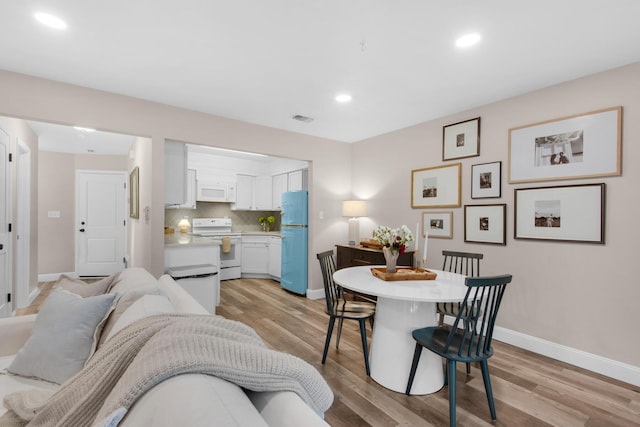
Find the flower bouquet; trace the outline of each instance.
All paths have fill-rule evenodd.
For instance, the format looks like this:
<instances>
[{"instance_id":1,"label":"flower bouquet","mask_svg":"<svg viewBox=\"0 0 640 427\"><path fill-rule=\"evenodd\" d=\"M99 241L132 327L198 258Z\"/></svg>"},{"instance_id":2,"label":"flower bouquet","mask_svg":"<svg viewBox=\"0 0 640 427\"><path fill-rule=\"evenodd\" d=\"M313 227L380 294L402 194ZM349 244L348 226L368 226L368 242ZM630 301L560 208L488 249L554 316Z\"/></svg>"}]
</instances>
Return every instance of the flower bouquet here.
<instances>
[{"instance_id":1,"label":"flower bouquet","mask_svg":"<svg viewBox=\"0 0 640 427\"><path fill-rule=\"evenodd\" d=\"M395 272L397 259L399 255L405 252L406 247L406 243L410 242L414 240L413 234L406 225L403 225L399 228L392 229L386 226L378 226L374 231L373 236L376 241L383 246L383 253L384 253L387 266L387 272L391 273Z\"/></svg>"}]
</instances>

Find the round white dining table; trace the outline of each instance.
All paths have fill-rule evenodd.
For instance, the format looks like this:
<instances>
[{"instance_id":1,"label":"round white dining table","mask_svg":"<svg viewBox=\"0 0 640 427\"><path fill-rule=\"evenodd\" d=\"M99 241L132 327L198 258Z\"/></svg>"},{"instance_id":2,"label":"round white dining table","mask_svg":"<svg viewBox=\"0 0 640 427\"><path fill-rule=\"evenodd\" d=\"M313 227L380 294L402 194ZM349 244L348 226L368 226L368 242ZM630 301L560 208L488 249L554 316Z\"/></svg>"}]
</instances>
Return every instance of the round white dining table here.
<instances>
[{"instance_id":1,"label":"round white dining table","mask_svg":"<svg viewBox=\"0 0 640 427\"><path fill-rule=\"evenodd\" d=\"M414 329L437 325L436 310L436 302L459 302L463 300L467 289L464 275L431 269L438 276L433 280L414 280L386 281L373 275L371 266L360 266L341 269L333 274L334 282L345 288L367 294L377 296L377 304L369 355L371 377L382 386L397 392L405 392L415 348L415 341L411 334ZM422 353L410 394L429 394L440 390L444 384L444 375L442 359L433 352L426 350Z\"/></svg>"}]
</instances>

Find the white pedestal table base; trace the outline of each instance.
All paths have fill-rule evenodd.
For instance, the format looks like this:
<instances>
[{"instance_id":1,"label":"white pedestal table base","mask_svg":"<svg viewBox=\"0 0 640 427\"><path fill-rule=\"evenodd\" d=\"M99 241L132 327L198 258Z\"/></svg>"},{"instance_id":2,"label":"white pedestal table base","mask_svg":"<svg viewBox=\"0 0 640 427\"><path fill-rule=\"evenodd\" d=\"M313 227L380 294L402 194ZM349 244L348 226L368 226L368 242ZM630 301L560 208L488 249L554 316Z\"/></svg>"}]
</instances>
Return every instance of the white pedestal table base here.
<instances>
[{"instance_id":1,"label":"white pedestal table base","mask_svg":"<svg viewBox=\"0 0 640 427\"><path fill-rule=\"evenodd\" d=\"M437 324L435 303L407 301L378 297L370 353L370 361L371 377L382 386L394 391L404 393L406 389L415 348L415 341L411 334L413 330L428 326L433 326ZM436 392L444 386L444 376L442 360L439 356L429 350L423 349L421 357L411 390L411 394L428 394Z\"/></svg>"}]
</instances>

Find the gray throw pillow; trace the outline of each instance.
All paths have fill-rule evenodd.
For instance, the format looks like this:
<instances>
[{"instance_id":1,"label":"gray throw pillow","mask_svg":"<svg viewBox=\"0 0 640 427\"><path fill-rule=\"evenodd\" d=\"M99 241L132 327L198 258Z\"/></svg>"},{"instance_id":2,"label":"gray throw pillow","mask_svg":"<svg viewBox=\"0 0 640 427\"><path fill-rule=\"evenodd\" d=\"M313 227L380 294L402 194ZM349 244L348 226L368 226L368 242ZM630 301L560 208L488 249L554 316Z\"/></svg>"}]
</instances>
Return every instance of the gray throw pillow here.
<instances>
[{"instance_id":1,"label":"gray throw pillow","mask_svg":"<svg viewBox=\"0 0 640 427\"><path fill-rule=\"evenodd\" d=\"M31 336L20 350L7 370L12 373L23 376L39 378L48 381L61 384L81 370L95 349L97 342L97 332L114 306L115 293L84 298L66 291L54 289L45 301L35 321Z\"/></svg>"}]
</instances>

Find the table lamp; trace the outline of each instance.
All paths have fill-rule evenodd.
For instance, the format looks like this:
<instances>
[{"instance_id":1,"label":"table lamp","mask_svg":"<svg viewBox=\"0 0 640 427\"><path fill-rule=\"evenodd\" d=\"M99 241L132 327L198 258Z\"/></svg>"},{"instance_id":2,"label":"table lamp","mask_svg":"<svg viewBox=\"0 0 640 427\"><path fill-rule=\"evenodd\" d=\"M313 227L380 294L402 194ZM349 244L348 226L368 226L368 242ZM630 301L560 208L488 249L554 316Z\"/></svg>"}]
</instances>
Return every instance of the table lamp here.
<instances>
[{"instance_id":1,"label":"table lamp","mask_svg":"<svg viewBox=\"0 0 640 427\"><path fill-rule=\"evenodd\" d=\"M187 218L182 218L184 219L181 219L178 225L179 228L181 233L187 233L190 226L190 224Z\"/></svg>"},{"instance_id":2,"label":"table lamp","mask_svg":"<svg viewBox=\"0 0 640 427\"><path fill-rule=\"evenodd\" d=\"M366 202L361 200L349 200L343 201L342 208L342 216L346 217L350 217L349 222L349 245L356 245L356 243L359 239L359 221L358 217L362 217L367 215Z\"/></svg>"}]
</instances>

